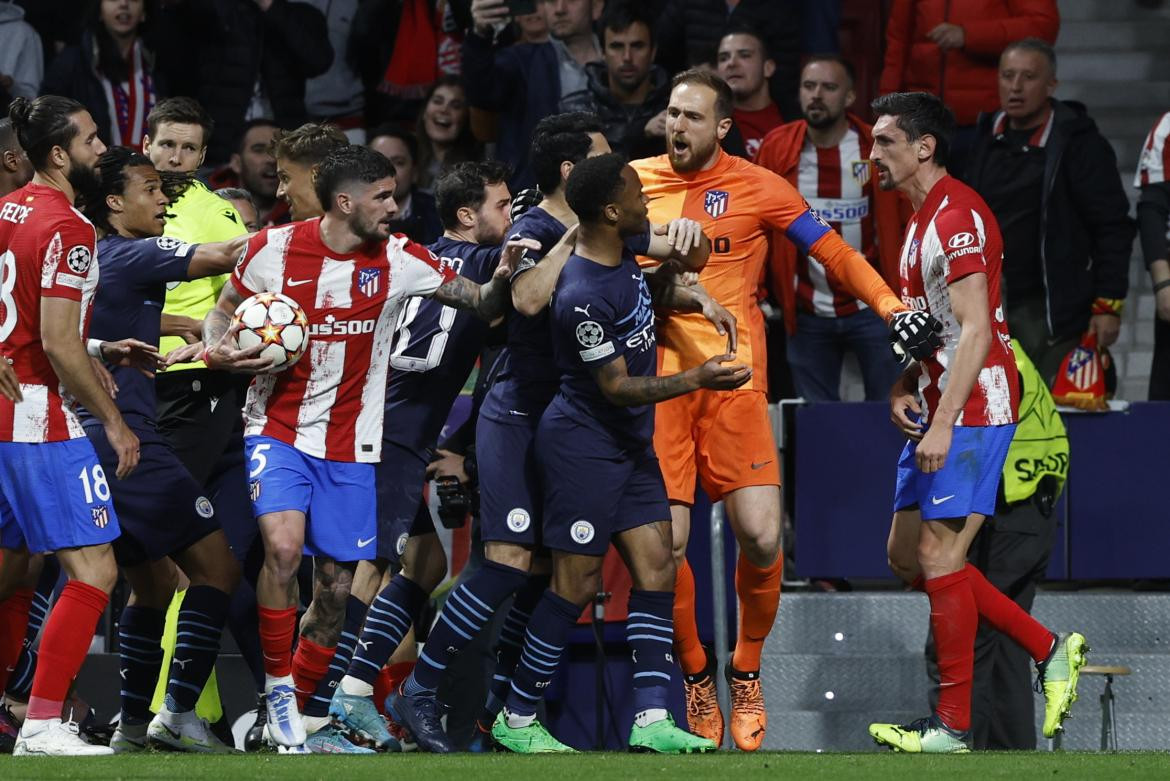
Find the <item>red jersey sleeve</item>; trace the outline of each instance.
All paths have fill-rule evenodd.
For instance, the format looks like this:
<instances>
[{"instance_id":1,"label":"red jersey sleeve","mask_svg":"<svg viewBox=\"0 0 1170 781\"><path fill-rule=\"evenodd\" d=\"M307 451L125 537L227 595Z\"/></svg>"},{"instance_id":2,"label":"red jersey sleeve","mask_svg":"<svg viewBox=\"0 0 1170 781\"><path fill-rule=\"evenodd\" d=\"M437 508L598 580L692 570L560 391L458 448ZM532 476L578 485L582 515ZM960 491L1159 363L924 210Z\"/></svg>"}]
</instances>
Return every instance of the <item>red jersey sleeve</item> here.
<instances>
[{"instance_id":1,"label":"red jersey sleeve","mask_svg":"<svg viewBox=\"0 0 1170 781\"><path fill-rule=\"evenodd\" d=\"M449 265L445 265L437 256L424 246L404 238L397 253L393 253L391 257L392 278L398 278L404 286L408 296L430 296L440 287L455 278L457 274Z\"/></svg>"},{"instance_id":2,"label":"red jersey sleeve","mask_svg":"<svg viewBox=\"0 0 1170 781\"><path fill-rule=\"evenodd\" d=\"M254 262L257 258L268 245L268 230L262 230L250 238L239 258L231 276L231 282L238 292L246 298L265 290L258 268L254 267Z\"/></svg>"},{"instance_id":3,"label":"red jersey sleeve","mask_svg":"<svg viewBox=\"0 0 1170 781\"><path fill-rule=\"evenodd\" d=\"M96 262L96 235L92 224L79 219L60 222L49 235L49 240L42 251L41 297L62 298L80 302L84 285L92 267Z\"/></svg>"},{"instance_id":4,"label":"red jersey sleeve","mask_svg":"<svg viewBox=\"0 0 1170 781\"><path fill-rule=\"evenodd\" d=\"M973 273L987 273L987 264L984 252L985 237L981 225L977 225L974 213L969 209L957 205L953 208L946 209L935 218L934 224L947 265L946 279L949 284Z\"/></svg>"}]
</instances>

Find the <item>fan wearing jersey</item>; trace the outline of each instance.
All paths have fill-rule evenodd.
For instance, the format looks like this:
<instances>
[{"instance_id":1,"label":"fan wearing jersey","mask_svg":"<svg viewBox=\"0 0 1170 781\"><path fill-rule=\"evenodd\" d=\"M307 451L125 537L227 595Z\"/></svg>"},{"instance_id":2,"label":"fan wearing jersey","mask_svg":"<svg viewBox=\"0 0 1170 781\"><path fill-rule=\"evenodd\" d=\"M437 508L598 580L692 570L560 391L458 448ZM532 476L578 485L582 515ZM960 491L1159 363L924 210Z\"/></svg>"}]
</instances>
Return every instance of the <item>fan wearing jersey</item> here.
<instances>
[{"instance_id":1,"label":"fan wearing jersey","mask_svg":"<svg viewBox=\"0 0 1170 781\"><path fill-rule=\"evenodd\" d=\"M205 359L210 367L258 373L249 389L245 415L251 491L266 553L257 588L261 640L264 653L269 734L282 746L297 747L330 721L326 716L305 723L298 712L291 673L291 646L296 623L296 574L303 551L343 564L349 576L336 581L340 599L347 598L355 561L372 558L377 534L374 465L380 458L386 385L393 329L402 305L410 296L433 296L449 306L472 309L487 320L501 315L507 305L508 281L517 253L505 253L490 281L481 286L455 274L426 249L388 231L395 212L393 165L379 153L353 145L333 151L320 165L314 185L319 201L327 207L323 217L267 229L254 236L204 327ZM266 373L270 364L256 349L236 349L230 315L247 296L268 291L285 293L299 302L309 317L311 338L308 351L298 363L280 373Z\"/></svg>"},{"instance_id":2,"label":"fan wearing jersey","mask_svg":"<svg viewBox=\"0 0 1170 781\"><path fill-rule=\"evenodd\" d=\"M718 143L731 129L732 94L727 84L711 73L695 69L675 76L667 111L667 155L633 162L650 200L650 221L662 223L682 216L699 221L714 250L698 281L740 324L736 357L753 367L752 380L742 388L729 392L704 390L660 404L656 418L655 442L672 507L673 537L679 576L675 606L676 639L688 702L688 721L692 731L721 744L724 721L718 704L712 670L699 639L694 613L694 577L684 560L697 478L711 500L722 500L740 548L735 584L740 606L740 626L733 657L726 670L731 692L730 732L740 750L758 750L765 736L767 717L759 675L761 649L776 620L781 578L779 468L767 407L764 323L755 294L767 254L769 235L778 231L824 265L852 294L868 303L916 356L927 356L940 345L927 315L909 311L882 280L866 258L844 242L787 181L769 171L723 152ZM699 364L723 345L700 314L670 314L659 323L662 373L671 373Z\"/></svg>"},{"instance_id":3,"label":"fan wearing jersey","mask_svg":"<svg viewBox=\"0 0 1170 781\"><path fill-rule=\"evenodd\" d=\"M490 326L470 311L454 309L433 298L411 298L403 307L391 357L381 461L378 465L378 534L376 567L385 572L388 563L402 568L373 600L354 656L330 710L337 720L377 740L385 729L371 699L375 680L434 589L446 575L446 558L423 495L427 468L450 409L480 355ZM489 281L507 247L537 249L531 240L504 240L511 225L507 167L495 162L461 162L438 179L435 194L445 234L430 247L441 265L478 284ZM447 599L444 615L432 630L413 679L424 690L433 691L450 655L451 635L466 631L450 617L466 599L463 584Z\"/></svg>"},{"instance_id":4,"label":"fan wearing jersey","mask_svg":"<svg viewBox=\"0 0 1170 781\"><path fill-rule=\"evenodd\" d=\"M110 545L121 530L110 498L109 481L73 409L74 400L83 404L102 424L116 456L116 479L125 479L139 462L139 442L94 373L84 340L98 278L94 227L73 206L77 193L93 185L98 157L105 151L92 118L79 102L56 96L42 96L33 101L17 97L10 106L10 119L36 173L31 182L0 200L0 357L11 361L19 383L18 401L0 397L0 548L56 553L68 580L42 634L41 650L26 717L14 747L14 754L51 755L100 755L113 753L108 747L90 745L79 737L76 724L61 719L66 694L84 659L118 573ZM8 636L7 625L0 639L6 649L21 639Z\"/></svg>"},{"instance_id":5,"label":"fan wearing jersey","mask_svg":"<svg viewBox=\"0 0 1170 781\"><path fill-rule=\"evenodd\" d=\"M890 393L891 419L909 439L899 460L888 555L894 573L928 595L941 684L936 712L907 725L870 724L869 732L877 742L908 753L951 753L968 751L975 633L981 619L1019 643L1035 659L1046 702L1044 736L1053 737L1069 714L1087 649L1082 634L1055 635L987 581L967 560L968 547L985 520L994 514L1003 465L1016 427L1020 385L1000 296L1003 243L995 216L975 191L947 175L946 166L955 125L953 115L938 97L924 93L895 93L876 99L873 158L881 189L902 191L914 208L900 257L901 294L906 305L928 312L943 324L944 350L910 365Z\"/></svg>"},{"instance_id":6,"label":"fan wearing jersey","mask_svg":"<svg viewBox=\"0 0 1170 781\"><path fill-rule=\"evenodd\" d=\"M145 750L149 741L171 749L221 753L230 751L194 713L195 702L214 666L231 595L240 573L209 498L156 428L157 401L152 372L117 365L111 370L118 387L116 405L140 442L140 462L134 474L109 486L123 531L114 544L114 554L131 587L130 599L119 620L122 683L120 720L110 744L119 753ZM97 244L102 267L102 283L94 299L90 336L106 342L128 337L144 345L158 344L161 326L161 311L168 283L229 273L247 240L243 237L223 243L191 245L163 235L167 201L159 174L147 158L122 146L105 152L98 161L99 187L87 197L85 213L102 235ZM178 613L176 650L162 707L153 718L149 705L164 661L161 646L166 612L177 586L176 563L191 582ZM79 417L104 469L113 470L117 457L99 421L83 408Z\"/></svg>"},{"instance_id":7,"label":"fan wearing jersey","mask_svg":"<svg viewBox=\"0 0 1170 781\"><path fill-rule=\"evenodd\" d=\"M663 303L648 285L634 255L647 252L651 242L645 201L637 174L616 154L584 160L573 168L566 187L566 198L581 222L574 250L558 276L550 310L555 360L561 375L558 392L539 421L535 445L544 491L542 540L553 552L553 580L533 612L505 706L492 726L492 735L503 748L520 753L570 752L535 720L536 709L558 665L569 632L600 586L601 561L612 540L633 577L626 637L632 651L634 722L629 738L630 749L674 754L716 749L715 744L677 728L665 707L673 665L671 620L674 577L668 506L662 477L652 445L654 403L705 387L731 389L750 380L751 369L722 352L684 371L657 378L654 305ZM704 237L697 248L675 259L688 269L699 270L707 261L711 247ZM699 311L700 297L690 296L685 309Z\"/></svg>"}]
</instances>

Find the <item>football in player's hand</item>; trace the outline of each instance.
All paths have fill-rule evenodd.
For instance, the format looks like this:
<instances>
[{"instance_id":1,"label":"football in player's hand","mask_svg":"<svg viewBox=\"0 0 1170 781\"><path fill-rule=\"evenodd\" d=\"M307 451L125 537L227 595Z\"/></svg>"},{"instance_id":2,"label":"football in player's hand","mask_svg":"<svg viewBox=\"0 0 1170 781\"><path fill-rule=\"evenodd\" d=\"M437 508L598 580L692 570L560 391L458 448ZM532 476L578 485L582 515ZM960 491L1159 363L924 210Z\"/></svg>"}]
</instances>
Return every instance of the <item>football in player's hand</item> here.
<instances>
[{"instance_id":1,"label":"football in player's hand","mask_svg":"<svg viewBox=\"0 0 1170 781\"><path fill-rule=\"evenodd\" d=\"M272 363L269 373L283 371L296 363L304 353L309 343L308 319L303 309L291 298L280 293L264 292L249 297L236 308L232 322L232 331L239 349L251 349L262 345L259 357L271 358Z\"/></svg>"}]
</instances>

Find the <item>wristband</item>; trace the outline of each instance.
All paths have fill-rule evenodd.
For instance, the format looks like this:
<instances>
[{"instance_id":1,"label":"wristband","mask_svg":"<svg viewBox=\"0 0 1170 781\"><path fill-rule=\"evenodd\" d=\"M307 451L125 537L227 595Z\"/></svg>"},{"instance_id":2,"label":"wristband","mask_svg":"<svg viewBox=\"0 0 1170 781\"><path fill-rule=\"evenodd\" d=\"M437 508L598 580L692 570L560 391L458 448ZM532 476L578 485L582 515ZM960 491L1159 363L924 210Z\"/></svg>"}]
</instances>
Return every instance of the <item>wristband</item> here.
<instances>
[{"instance_id":1,"label":"wristband","mask_svg":"<svg viewBox=\"0 0 1170 781\"><path fill-rule=\"evenodd\" d=\"M210 352L210 348L207 347L200 353L199 360L205 364L209 364L208 357Z\"/></svg>"},{"instance_id":2,"label":"wristband","mask_svg":"<svg viewBox=\"0 0 1170 781\"><path fill-rule=\"evenodd\" d=\"M1152 291L1155 293L1170 286L1170 279L1166 279L1159 282L1153 284Z\"/></svg>"},{"instance_id":3,"label":"wristband","mask_svg":"<svg viewBox=\"0 0 1170 781\"><path fill-rule=\"evenodd\" d=\"M104 357L102 353L102 340L91 338L86 341L86 351L89 356L100 360L104 360Z\"/></svg>"},{"instance_id":4,"label":"wristband","mask_svg":"<svg viewBox=\"0 0 1170 781\"><path fill-rule=\"evenodd\" d=\"M1099 297L1093 301L1091 309L1092 315L1108 315L1121 316L1124 306L1124 299L1114 299Z\"/></svg>"}]
</instances>

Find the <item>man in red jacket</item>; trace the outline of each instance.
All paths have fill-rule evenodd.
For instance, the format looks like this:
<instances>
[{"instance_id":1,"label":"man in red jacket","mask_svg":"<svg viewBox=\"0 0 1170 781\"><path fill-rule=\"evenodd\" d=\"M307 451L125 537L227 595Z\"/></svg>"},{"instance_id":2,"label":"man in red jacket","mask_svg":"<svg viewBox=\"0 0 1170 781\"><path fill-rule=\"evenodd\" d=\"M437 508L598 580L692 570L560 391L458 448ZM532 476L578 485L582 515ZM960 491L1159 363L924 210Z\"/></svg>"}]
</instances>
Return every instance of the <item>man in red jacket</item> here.
<instances>
[{"instance_id":1,"label":"man in red jacket","mask_svg":"<svg viewBox=\"0 0 1170 781\"><path fill-rule=\"evenodd\" d=\"M1000 54L1009 43L1028 37L1037 37L1054 44L1060 27L1056 0L970 0L960 3L949 0L894 0L886 30L886 54L879 87L881 93L922 91L938 95L955 113L958 128L951 151L951 171L960 175L967 151L974 141L974 126L979 113L995 111L999 105L997 90L997 68Z\"/></svg>"},{"instance_id":2,"label":"man in red jacket","mask_svg":"<svg viewBox=\"0 0 1170 781\"><path fill-rule=\"evenodd\" d=\"M835 54L811 58L801 73L799 97L803 119L777 127L764 138L755 162L786 178L849 244L866 256L892 285L897 279L899 249L907 203L895 192L876 189L868 159L872 144L871 127L846 110L855 101L853 67ZM767 282L783 310L789 337L787 354L797 392L808 401L838 401L842 362L847 351L855 354L861 368L867 400L885 400L899 372L889 348L887 329L879 317L828 274L823 266L783 238L773 237Z\"/></svg>"}]
</instances>

